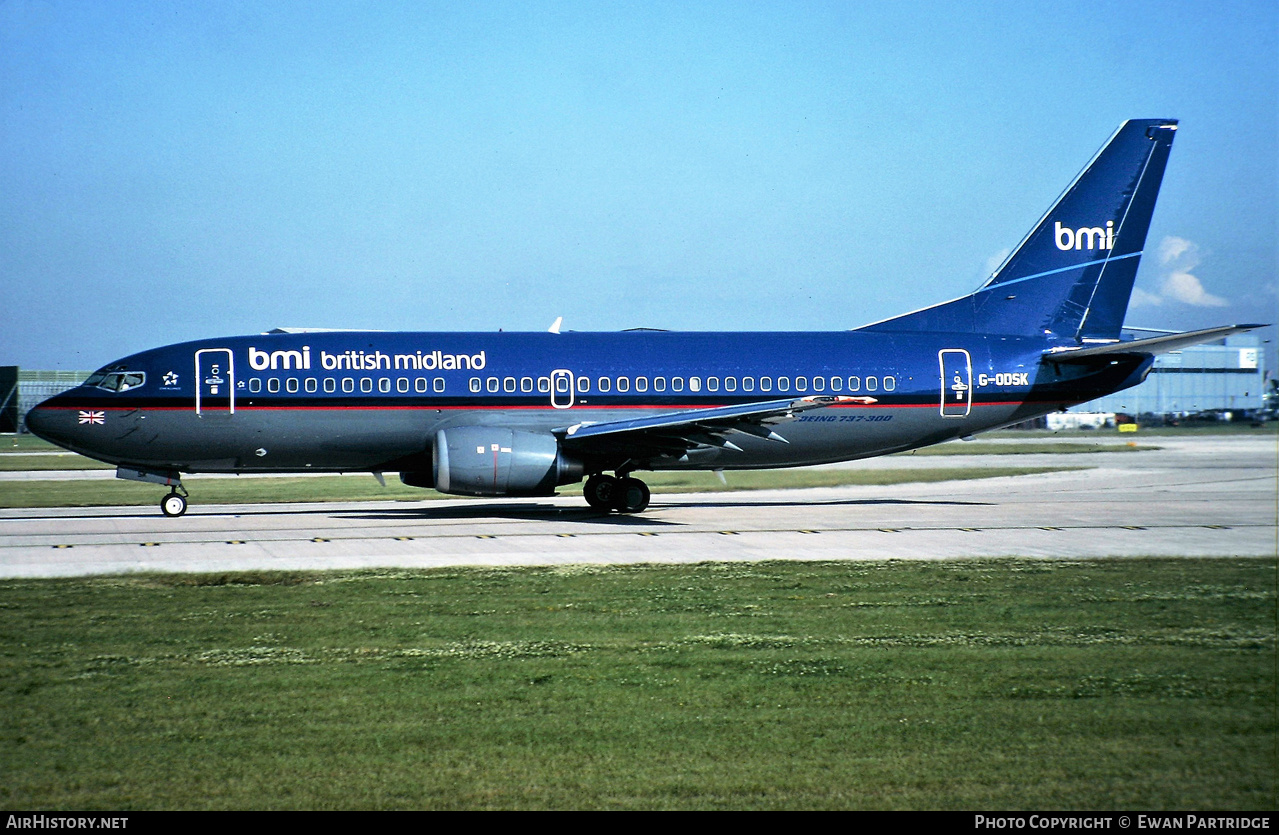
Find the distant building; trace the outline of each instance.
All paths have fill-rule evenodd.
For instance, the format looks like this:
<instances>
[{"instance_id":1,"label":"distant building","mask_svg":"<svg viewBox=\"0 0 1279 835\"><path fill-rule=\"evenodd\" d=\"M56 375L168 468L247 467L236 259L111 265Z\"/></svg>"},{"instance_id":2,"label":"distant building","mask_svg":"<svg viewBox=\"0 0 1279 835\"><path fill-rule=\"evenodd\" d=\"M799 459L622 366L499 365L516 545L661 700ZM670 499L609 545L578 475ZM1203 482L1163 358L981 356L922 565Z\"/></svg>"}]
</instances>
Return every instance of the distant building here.
<instances>
[{"instance_id":1,"label":"distant building","mask_svg":"<svg viewBox=\"0 0 1279 835\"><path fill-rule=\"evenodd\" d=\"M1207 413L1224 416L1229 413L1236 417L1257 413L1262 409L1267 376L1261 365L1263 354L1261 338L1252 334L1240 334L1209 343L1158 356L1147 379L1141 385L1071 408L1072 412L1118 413L1147 418L1178 418ZM1147 337L1162 333L1134 329L1130 334L1126 328L1125 337Z\"/></svg>"},{"instance_id":2,"label":"distant building","mask_svg":"<svg viewBox=\"0 0 1279 835\"><path fill-rule=\"evenodd\" d=\"M54 371L21 369L16 366L0 366L0 433L25 431L25 417L28 411L43 400L79 385L90 375L92 371Z\"/></svg>"}]
</instances>

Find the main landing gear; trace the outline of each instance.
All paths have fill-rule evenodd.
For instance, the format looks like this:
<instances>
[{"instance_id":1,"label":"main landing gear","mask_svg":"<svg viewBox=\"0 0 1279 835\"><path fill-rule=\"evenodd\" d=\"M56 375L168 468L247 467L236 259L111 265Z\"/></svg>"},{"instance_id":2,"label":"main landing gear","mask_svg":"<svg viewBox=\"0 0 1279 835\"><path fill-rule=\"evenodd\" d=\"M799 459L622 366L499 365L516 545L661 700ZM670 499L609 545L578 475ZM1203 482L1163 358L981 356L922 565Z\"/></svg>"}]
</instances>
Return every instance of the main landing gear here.
<instances>
[{"instance_id":1,"label":"main landing gear","mask_svg":"<svg viewBox=\"0 0 1279 835\"><path fill-rule=\"evenodd\" d=\"M622 513L640 513L648 507L651 495L648 487L642 480L627 476L619 478L600 473L590 476L584 486L584 496L587 502L592 508L602 511L616 511Z\"/></svg>"}]
</instances>

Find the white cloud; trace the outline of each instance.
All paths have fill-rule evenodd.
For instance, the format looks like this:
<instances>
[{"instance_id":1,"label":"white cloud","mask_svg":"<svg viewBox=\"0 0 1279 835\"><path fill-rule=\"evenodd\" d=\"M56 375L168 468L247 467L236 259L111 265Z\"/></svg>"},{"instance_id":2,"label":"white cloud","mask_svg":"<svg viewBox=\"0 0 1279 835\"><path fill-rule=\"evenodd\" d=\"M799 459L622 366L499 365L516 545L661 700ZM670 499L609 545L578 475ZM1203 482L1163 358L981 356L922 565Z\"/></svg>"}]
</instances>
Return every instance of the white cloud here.
<instances>
[{"instance_id":1,"label":"white cloud","mask_svg":"<svg viewBox=\"0 0 1279 835\"><path fill-rule=\"evenodd\" d=\"M1166 266L1177 260L1183 255L1190 251L1190 258L1195 262L1189 266L1193 267L1198 264L1197 246L1188 240L1175 236L1165 236L1158 246L1158 255L1161 265Z\"/></svg>"},{"instance_id":2,"label":"white cloud","mask_svg":"<svg viewBox=\"0 0 1279 835\"><path fill-rule=\"evenodd\" d=\"M1173 272L1166 277L1161 288L1163 295L1189 305L1204 307L1218 307L1227 306L1228 302L1223 298L1207 293L1198 278L1187 272Z\"/></svg>"},{"instance_id":3,"label":"white cloud","mask_svg":"<svg viewBox=\"0 0 1279 835\"><path fill-rule=\"evenodd\" d=\"M1138 287L1134 287L1130 299L1130 308L1136 308L1146 306L1158 306L1162 304L1163 298L1159 295L1148 292Z\"/></svg>"},{"instance_id":4,"label":"white cloud","mask_svg":"<svg viewBox=\"0 0 1279 835\"><path fill-rule=\"evenodd\" d=\"M1200 279L1191 272L1201 263L1202 257L1198 244L1178 236L1165 236L1157 246L1157 255L1163 276L1158 293L1154 294L1135 288L1130 304L1134 306L1157 305L1167 300L1198 307L1221 307L1229 305L1229 301L1206 291Z\"/></svg>"}]
</instances>

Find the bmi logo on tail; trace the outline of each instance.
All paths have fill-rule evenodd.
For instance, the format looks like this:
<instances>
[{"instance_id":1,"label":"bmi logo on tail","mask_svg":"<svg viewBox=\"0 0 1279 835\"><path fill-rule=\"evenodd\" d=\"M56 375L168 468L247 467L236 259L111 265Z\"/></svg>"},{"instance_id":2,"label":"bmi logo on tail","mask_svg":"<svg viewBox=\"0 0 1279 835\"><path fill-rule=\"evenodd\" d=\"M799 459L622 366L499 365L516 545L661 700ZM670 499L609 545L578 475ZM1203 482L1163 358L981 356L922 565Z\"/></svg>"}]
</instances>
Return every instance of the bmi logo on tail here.
<instances>
[{"instance_id":1,"label":"bmi logo on tail","mask_svg":"<svg viewBox=\"0 0 1279 835\"><path fill-rule=\"evenodd\" d=\"M1067 227L1063 227L1060 221L1056 221L1054 229L1056 246L1061 251L1072 250L1089 249L1112 250L1114 241L1114 221L1107 221L1105 229L1098 227L1083 227L1073 230Z\"/></svg>"}]
</instances>

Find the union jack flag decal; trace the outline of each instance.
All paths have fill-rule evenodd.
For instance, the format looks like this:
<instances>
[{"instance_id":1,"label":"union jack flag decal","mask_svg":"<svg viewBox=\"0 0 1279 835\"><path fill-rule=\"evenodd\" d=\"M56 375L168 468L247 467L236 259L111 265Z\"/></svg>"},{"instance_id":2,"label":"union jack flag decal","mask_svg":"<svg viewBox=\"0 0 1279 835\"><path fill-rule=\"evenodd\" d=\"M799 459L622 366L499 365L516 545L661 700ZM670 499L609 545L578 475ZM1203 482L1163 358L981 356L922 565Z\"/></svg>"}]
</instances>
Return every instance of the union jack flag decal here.
<instances>
[{"instance_id":1,"label":"union jack flag decal","mask_svg":"<svg viewBox=\"0 0 1279 835\"><path fill-rule=\"evenodd\" d=\"M79 424L94 424L103 425L105 422L105 411L82 411L79 411Z\"/></svg>"}]
</instances>

